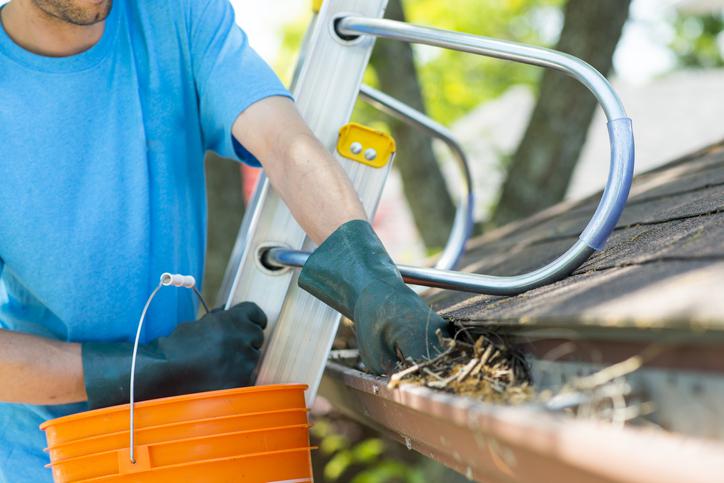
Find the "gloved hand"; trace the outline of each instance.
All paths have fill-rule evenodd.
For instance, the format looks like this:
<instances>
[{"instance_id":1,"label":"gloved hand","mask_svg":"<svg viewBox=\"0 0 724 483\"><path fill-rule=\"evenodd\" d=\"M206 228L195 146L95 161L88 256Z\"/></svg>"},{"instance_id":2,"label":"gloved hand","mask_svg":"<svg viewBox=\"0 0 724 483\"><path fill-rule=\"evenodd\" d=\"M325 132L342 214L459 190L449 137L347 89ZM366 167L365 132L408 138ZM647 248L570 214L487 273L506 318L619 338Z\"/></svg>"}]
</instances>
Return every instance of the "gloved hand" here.
<instances>
[{"instance_id":1,"label":"gloved hand","mask_svg":"<svg viewBox=\"0 0 724 483\"><path fill-rule=\"evenodd\" d=\"M379 374L393 369L400 353L403 358L421 359L433 357L442 351L436 333L437 329L445 330L447 323L428 307L417 294L405 285L399 272L368 222L356 219L339 227L309 258L299 276L299 286L355 322L359 349L362 360L369 369Z\"/></svg>"},{"instance_id":2,"label":"gloved hand","mask_svg":"<svg viewBox=\"0 0 724 483\"><path fill-rule=\"evenodd\" d=\"M228 310L214 310L197 321L180 324L169 336L159 338L147 344L139 345L136 363L135 396L136 401L149 399L250 385L259 358L267 320L265 315L255 303L246 302L237 305ZM82 344L82 356L85 385L90 409L126 403L129 399L133 343L90 342Z\"/></svg>"}]
</instances>

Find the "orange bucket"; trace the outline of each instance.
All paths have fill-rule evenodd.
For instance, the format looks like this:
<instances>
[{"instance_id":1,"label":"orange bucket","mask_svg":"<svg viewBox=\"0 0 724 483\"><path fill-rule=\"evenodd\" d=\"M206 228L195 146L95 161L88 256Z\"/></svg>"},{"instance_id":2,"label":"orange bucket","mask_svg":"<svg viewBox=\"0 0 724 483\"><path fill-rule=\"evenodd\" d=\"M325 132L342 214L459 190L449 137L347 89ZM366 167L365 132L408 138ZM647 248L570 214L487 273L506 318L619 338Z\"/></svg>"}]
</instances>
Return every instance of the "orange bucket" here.
<instances>
[{"instance_id":1,"label":"orange bucket","mask_svg":"<svg viewBox=\"0 0 724 483\"><path fill-rule=\"evenodd\" d=\"M311 481L310 453L306 406L304 397L305 385L272 385L223 390L145 401L135 404L134 457L136 462L131 462L129 420L130 405L126 404L68 416L45 422L40 427L46 432L53 476L56 483L88 481L194 481L215 482L238 481Z\"/></svg>"}]
</instances>

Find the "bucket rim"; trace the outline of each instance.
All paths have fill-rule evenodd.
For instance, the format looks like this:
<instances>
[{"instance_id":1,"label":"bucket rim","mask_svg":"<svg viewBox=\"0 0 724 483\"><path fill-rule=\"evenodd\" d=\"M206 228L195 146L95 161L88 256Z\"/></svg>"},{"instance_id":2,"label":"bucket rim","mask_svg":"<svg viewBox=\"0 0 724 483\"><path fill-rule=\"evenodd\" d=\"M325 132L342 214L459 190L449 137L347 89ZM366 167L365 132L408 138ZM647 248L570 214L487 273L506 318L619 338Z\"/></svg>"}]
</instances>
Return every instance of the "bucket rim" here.
<instances>
[{"instance_id":1,"label":"bucket rim","mask_svg":"<svg viewBox=\"0 0 724 483\"><path fill-rule=\"evenodd\" d=\"M147 400L134 403L136 408L162 406L171 403L193 401L203 399L213 399L233 395L235 396L247 393L255 393L270 392L290 390L306 390L309 386L305 384L273 384L275 385L252 386L194 393ZM49 420L40 424L39 428L44 431L48 428L72 422L124 411L130 411L130 403L126 403L119 405L113 406L87 411L85 411Z\"/></svg>"}]
</instances>

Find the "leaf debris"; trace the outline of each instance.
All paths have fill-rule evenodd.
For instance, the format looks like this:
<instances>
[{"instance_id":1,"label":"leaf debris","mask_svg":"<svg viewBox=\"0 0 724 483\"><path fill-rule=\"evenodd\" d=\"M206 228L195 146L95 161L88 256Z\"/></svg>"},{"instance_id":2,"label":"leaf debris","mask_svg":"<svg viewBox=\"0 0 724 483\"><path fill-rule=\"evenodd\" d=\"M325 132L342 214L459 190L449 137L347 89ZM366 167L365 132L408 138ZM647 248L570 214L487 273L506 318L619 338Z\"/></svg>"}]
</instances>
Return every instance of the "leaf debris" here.
<instances>
[{"instance_id":1,"label":"leaf debris","mask_svg":"<svg viewBox=\"0 0 724 483\"><path fill-rule=\"evenodd\" d=\"M496 403L517 404L530 401L534 395L529 370L524 358L514 348L503 341L480 336L473 344L451 338L440 338L445 351L431 359L416 363L409 360L400 370L392 375L388 383L389 388L398 387L402 382L416 384L459 395Z\"/></svg>"}]
</instances>

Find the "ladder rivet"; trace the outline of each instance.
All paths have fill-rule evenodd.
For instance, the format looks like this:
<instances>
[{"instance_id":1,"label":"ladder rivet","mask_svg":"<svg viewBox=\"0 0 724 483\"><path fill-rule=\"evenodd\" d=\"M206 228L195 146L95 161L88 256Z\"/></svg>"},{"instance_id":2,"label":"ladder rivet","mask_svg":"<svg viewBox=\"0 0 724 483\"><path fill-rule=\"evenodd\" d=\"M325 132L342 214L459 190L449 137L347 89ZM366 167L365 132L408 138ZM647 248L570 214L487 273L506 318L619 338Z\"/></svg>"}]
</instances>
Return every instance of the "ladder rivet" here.
<instances>
[{"instance_id":1,"label":"ladder rivet","mask_svg":"<svg viewBox=\"0 0 724 483\"><path fill-rule=\"evenodd\" d=\"M357 155L361 153L363 148L362 144L358 142L353 142L350 147L350 151L354 154Z\"/></svg>"},{"instance_id":2,"label":"ladder rivet","mask_svg":"<svg viewBox=\"0 0 724 483\"><path fill-rule=\"evenodd\" d=\"M377 153L375 149L370 148L365 151L364 155L365 159L369 161L373 161L377 157Z\"/></svg>"}]
</instances>

